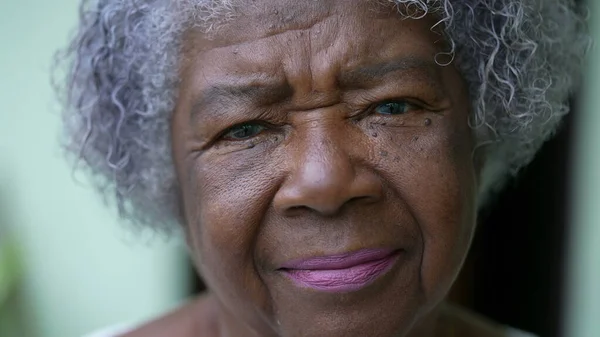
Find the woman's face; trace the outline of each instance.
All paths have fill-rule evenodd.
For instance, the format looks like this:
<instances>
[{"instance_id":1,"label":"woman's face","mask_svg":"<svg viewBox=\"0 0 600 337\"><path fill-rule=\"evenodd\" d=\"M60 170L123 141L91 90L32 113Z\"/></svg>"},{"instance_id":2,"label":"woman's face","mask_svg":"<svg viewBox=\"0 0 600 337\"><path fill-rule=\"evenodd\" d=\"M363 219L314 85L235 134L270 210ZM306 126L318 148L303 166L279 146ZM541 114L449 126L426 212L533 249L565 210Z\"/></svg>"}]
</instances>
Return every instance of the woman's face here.
<instances>
[{"instance_id":1,"label":"woman's face","mask_svg":"<svg viewBox=\"0 0 600 337\"><path fill-rule=\"evenodd\" d=\"M185 39L180 94L172 125L174 157L183 200L189 246L200 273L229 315L265 336L403 336L442 300L459 271L473 233L475 218L476 173L472 159L473 141L468 125L469 103L465 86L454 66L437 66L435 55L446 50L441 36L431 30L434 19L403 20L392 6L378 5L376 1L306 1L254 0L234 20L219 27L211 36L190 32Z\"/></svg>"}]
</instances>

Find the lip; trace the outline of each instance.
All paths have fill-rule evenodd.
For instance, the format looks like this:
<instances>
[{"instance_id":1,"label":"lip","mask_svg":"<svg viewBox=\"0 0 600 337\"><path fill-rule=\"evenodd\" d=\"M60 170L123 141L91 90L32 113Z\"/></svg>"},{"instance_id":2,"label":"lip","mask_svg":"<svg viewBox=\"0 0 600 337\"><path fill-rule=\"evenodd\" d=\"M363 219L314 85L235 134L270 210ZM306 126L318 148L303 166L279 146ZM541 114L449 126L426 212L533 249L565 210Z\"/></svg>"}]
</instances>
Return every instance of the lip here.
<instances>
[{"instance_id":1,"label":"lip","mask_svg":"<svg viewBox=\"0 0 600 337\"><path fill-rule=\"evenodd\" d=\"M385 249L364 249L354 252L289 261L283 264L279 270L283 272L295 282L299 286L327 292L349 292L358 290L372 283L392 268L398 258L400 251L392 249Z\"/></svg>"}]
</instances>

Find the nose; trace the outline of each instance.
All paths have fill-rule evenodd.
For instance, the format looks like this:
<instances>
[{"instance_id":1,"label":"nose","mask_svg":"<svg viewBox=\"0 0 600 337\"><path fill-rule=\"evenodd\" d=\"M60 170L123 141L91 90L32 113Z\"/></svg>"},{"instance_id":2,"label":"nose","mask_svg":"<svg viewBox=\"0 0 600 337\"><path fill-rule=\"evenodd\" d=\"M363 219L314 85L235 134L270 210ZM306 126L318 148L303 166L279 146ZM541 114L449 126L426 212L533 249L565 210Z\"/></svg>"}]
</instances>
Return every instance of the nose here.
<instances>
[{"instance_id":1,"label":"nose","mask_svg":"<svg viewBox=\"0 0 600 337\"><path fill-rule=\"evenodd\" d=\"M302 139L295 139L294 144L290 146L288 166L288 175L274 197L274 206L280 213L289 214L302 210L309 210L325 216L331 216L341 212L343 208L350 204L375 202L381 198L382 192L381 182L377 175L364 164L365 160L358 155L351 155L360 151L355 144L349 144L347 137L336 137L335 131L329 132L321 132L317 134L308 135Z\"/></svg>"}]
</instances>

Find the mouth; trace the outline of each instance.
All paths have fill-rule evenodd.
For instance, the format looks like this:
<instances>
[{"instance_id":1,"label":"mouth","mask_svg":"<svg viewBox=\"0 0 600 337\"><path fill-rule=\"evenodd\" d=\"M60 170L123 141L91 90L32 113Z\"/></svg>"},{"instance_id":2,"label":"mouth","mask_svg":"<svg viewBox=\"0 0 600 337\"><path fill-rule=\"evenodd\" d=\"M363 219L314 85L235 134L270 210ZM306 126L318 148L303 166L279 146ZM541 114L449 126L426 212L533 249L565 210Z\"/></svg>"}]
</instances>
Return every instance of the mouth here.
<instances>
[{"instance_id":1,"label":"mouth","mask_svg":"<svg viewBox=\"0 0 600 337\"><path fill-rule=\"evenodd\" d=\"M401 250L387 249L364 249L358 251L342 254L309 258L310 259L295 260L284 263L279 270L285 274L298 285L320 291L329 292L349 292L356 291L367 286L382 276L391 269L399 257Z\"/></svg>"}]
</instances>

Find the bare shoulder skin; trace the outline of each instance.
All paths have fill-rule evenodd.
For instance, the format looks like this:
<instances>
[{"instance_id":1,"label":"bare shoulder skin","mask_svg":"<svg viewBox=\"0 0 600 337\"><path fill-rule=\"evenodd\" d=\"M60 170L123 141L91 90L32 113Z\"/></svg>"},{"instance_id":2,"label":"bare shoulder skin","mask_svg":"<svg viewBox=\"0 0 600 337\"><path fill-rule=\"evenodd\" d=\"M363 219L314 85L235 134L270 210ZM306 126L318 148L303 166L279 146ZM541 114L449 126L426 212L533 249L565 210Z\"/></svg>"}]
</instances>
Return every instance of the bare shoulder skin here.
<instances>
[{"instance_id":1,"label":"bare shoulder skin","mask_svg":"<svg viewBox=\"0 0 600 337\"><path fill-rule=\"evenodd\" d=\"M205 295L197 298L163 316L144 324L133 331L122 336L125 337L162 337L166 336L179 337L198 336L215 337L219 336L218 321L215 312L214 303L209 296Z\"/></svg>"},{"instance_id":2,"label":"bare shoulder skin","mask_svg":"<svg viewBox=\"0 0 600 337\"><path fill-rule=\"evenodd\" d=\"M479 337L506 337L507 335L506 327L501 325L462 307L446 304L444 310L446 319L452 322L454 332L452 336Z\"/></svg>"},{"instance_id":3,"label":"bare shoulder skin","mask_svg":"<svg viewBox=\"0 0 600 337\"><path fill-rule=\"evenodd\" d=\"M220 327L218 314L219 310L217 301L210 295L203 295L172 312L147 323L121 337L162 337L166 336L179 337L228 337L232 336L241 337L257 337L257 335L244 336L234 335ZM505 327L466 309L455 305L445 304L440 308L441 314L436 329L436 337L506 337L507 332Z\"/></svg>"}]
</instances>

